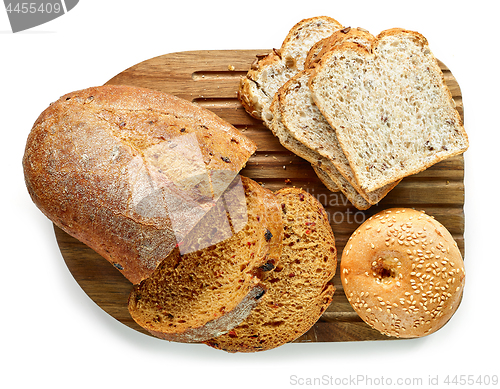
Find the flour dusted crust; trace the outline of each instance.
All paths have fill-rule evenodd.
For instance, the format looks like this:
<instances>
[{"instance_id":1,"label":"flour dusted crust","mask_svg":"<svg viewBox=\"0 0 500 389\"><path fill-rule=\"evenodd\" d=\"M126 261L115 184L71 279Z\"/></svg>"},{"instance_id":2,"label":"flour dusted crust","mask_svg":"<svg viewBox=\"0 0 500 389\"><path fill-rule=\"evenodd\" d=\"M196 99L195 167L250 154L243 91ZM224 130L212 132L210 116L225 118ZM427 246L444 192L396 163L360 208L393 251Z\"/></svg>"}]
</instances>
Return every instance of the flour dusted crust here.
<instances>
[{"instance_id":1,"label":"flour dusted crust","mask_svg":"<svg viewBox=\"0 0 500 389\"><path fill-rule=\"evenodd\" d=\"M356 230L349 239L342 254L340 269L340 275L345 294L355 310L365 322L382 333L392 337L408 338L424 336L437 331L450 319L459 306L465 282L465 271L462 257L455 241L447 229L432 217L422 212L406 208L393 208L381 212L371 217Z\"/></svg>"},{"instance_id":2,"label":"flour dusted crust","mask_svg":"<svg viewBox=\"0 0 500 389\"><path fill-rule=\"evenodd\" d=\"M100 86L86 89L67 94L49 106L38 118L28 138L23 161L25 179L28 190L34 202L46 216L62 229L86 244L109 261L134 284L148 277L173 250L177 242L176 237L189 231L176 231L201 216L229 184L256 149L256 145L229 124L210 112L179 98L148 89L123 86Z\"/></svg>"}]
</instances>

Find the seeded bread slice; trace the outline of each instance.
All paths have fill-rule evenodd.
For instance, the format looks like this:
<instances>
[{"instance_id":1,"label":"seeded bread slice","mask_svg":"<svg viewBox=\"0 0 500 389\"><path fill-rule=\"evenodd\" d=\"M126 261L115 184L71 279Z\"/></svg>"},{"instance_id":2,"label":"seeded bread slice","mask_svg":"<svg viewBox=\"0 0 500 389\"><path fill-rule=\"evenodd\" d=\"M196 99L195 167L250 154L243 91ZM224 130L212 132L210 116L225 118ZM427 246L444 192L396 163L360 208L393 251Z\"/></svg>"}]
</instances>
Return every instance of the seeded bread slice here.
<instances>
[{"instance_id":1,"label":"seeded bread slice","mask_svg":"<svg viewBox=\"0 0 500 389\"><path fill-rule=\"evenodd\" d=\"M185 342L200 342L214 337L240 323L256 305L267 289L261 282L262 275L277 264L281 256L283 233L283 223L281 217L281 207L274 194L248 178L241 177L246 197L248 221L242 230L228 239L205 249L181 255L177 247L150 277L134 287L129 297L128 309L133 319L141 326L157 337L172 341Z\"/></svg>"},{"instance_id":2,"label":"seeded bread slice","mask_svg":"<svg viewBox=\"0 0 500 389\"><path fill-rule=\"evenodd\" d=\"M263 120L268 127L272 118L269 108L274 95L278 89L285 81L304 68L304 61L309 50L314 43L330 35L335 31L343 27L331 17L321 16L302 20L291 29L279 50L274 49L271 53L258 57L245 77L241 79L238 96L247 112L254 117Z\"/></svg>"},{"instance_id":3,"label":"seeded bread slice","mask_svg":"<svg viewBox=\"0 0 500 389\"><path fill-rule=\"evenodd\" d=\"M371 50L352 42L345 42L332 48L322 56L311 77L309 85L315 103L336 132L339 142L359 184L365 191L370 192L408 176L419 172L446 158L463 153L468 147L468 139L450 92L445 84L443 75L436 59L430 51L427 40L420 33L399 29L392 29L383 32L374 39Z\"/></svg>"},{"instance_id":4,"label":"seeded bread slice","mask_svg":"<svg viewBox=\"0 0 500 389\"><path fill-rule=\"evenodd\" d=\"M300 72L284 84L278 91L279 107L281 111L281 120L290 135L305 147L314 151L335 166L338 171L347 182L343 184L347 191L352 192L349 196L354 198L358 193L370 204L376 204L390 192L399 182L392 183L370 193L366 192L358 185L348 161L337 139L336 132L331 126L314 103L308 85L310 76L314 69L307 69Z\"/></svg>"},{"instance_id":5,"label":"seeded bread slice","mask_svg":"<svg viewBox=\"0 0 500 389\"><path fill-rule=\"evenodd\" d=\"M273 112L272 127L274 135L277 136L281 144L286 148L307 161L310 162L318 177L329 190L335 192L340 190L355 207L360 210L365 210L370 208L371 204L367 202L343 176L331 161L312 149L307 147L292 136L285 125L281 122L281 112L276 94L271 105L271 111Z\"/></svg>"},{"instance_id":6,"label":"seeded bread slice","mask_svg":"<svg viewBox=\"0 0 500 389\"><path fill-rule=\"evenodd\" d=\"M313 196L298 188L284 188L275 193L281 204L285 235L280 265L267 273L262 281L268 290L259 303L245 321L227 333L206 342L209 346L231 352L253 352L271 349L294 340L311 328L330 304L335 290L331 280L335 273L337 261L334 236L323 207Z\"/></svg>"}]
</instances>

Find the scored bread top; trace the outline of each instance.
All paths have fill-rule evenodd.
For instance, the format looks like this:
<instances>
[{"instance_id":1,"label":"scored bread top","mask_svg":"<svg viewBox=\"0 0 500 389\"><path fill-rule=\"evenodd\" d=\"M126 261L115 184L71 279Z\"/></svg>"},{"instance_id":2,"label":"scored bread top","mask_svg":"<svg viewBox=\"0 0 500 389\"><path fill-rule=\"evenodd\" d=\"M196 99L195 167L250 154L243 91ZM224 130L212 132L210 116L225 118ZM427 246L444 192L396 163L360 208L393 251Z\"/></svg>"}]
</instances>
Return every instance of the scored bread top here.
<instances>
[{"instance_id":1,"label":"scored bread top","mask_svg":"<svg viewBox=\"0 0 500 389\"><path fill-rule=\"evenodd\" d=\"M65 95L48 107L37 119L27 141L23 162L26 185L34 202L46 216L62 229L86 244L109 261L133 283L138 283L152 273L160 262L167 257L181 238L186 235L211 207L256 149L256 145L232 126L212 113L184 100L158 91L126 86L102 86L85 89Z\"/></svg>"},{"instance_id":2,"label":"scored bread top","mask_svg":"<svg viewBox=\"0 0 500 389\"><path fill-rule=\"evenodd\" d=\"M295 25L289 32L279 50L274 50L269 54L258 57L245 77L241 79L238 96L247 112L254 117L263 120L268 127L272 117L269 108L274 95L278 89L285 81L304 68L304 62L307 54L312 45L319 40L328 36L343 26L334 19L324 16L320 16L302 20Z\"/></svg>"},{"instance_id":3,"label":"scored bread top","mask_svg":"<svg viewBox=\"0 0 500 389\"><path fill-rule=\"evenodd\" d=\"M274 194L248 178L242 177L246 198L248 213L248 221L242 230L228 239L199 251L181 255L176 248L150 277L134 287L129 298L129 311L133 319L140 325L156 336L167 340L183 342L198 342L206 340L232 328L245 318L265 292L265 287L260 283L264 274L278 264L281 256L283 235L283 223L281 219L281 207Z\"/></svg>"},{"instance_id":4,"label":"scored bread top","mask_svg":"<svg viewBox=\"0 0 500 389\"><path fill-rule=\"evenodd\" d=\"M392 29L383 32L374 39L371 50L354 42L346 42L332 47L322 56L311 77L309 85L315 103L336 132L340 144L359 184L365 191L370 192L404 177L419 172L444 159L464 152L468 147L468 140L463 125L436 59L431 52L426 39L420 33L399 29Z\"/></svg>"},{"instance_id":5,"label":"scored bread top","mask_svg":"<svg viewBox=\"0 0 500 389\"><path fill-rule=\"evenodd\" d=\"M283 249L280 264L274 269L265 274L262 283L267 287L267 292L245 321L227 333L206 342L209 346L231 352L251 352L268 350L294 340L311 328L330 304L334 291L334 286L330 282L336 272L337 256L334 237L326 213L321 205L313 196L301 189L295 188L284 188L275 193L281 205L284 228Z\"/></svg>"}]
</instances>

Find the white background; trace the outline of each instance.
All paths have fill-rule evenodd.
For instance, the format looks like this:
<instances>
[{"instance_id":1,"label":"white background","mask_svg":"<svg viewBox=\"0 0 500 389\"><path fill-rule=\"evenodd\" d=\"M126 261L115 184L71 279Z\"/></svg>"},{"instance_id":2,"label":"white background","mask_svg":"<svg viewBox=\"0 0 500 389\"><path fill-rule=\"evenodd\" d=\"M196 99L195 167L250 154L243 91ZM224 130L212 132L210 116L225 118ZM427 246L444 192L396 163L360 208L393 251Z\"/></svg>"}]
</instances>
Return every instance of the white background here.
<instances>
[{"instance_id":1,"label":"white background","mask_svg":"<svg viewBox=\"0 0 500 389\"><path fill-rule=\"evenodd\" d=\"M1 192L2 216L0 286L0 352L3 361L0 365L0 382L11 388L115 387L134 388L204 387L271 388L302 387L290 376L348 378L359 374L380 379L391 379L421 377L426 385L429 376L439 375L441 384L447 375L498 375L498 301L499 267L498 232L497 165L499 148L498 93L498 43L497 12L492 1L302 1L293 6L291 1L154 1L82 0L71 12L48 23L13 35L4 9L0 7L0 38ZM263 353L231 355L205 346L169 343L135 332L109 316L91 301L72 278L58 250L51 224L32 203L24 186L21 161L27 136L36 118L48 104L67 92L104 83L116 74L141 61L170 52L205 49L255 49L279 47L288 30L301 19L319 15L330 15L346 26L363 27L375 34L390 27L401 27L418 31L426 37L434 54L450 68L461 86L465 110L465 125L471 145L466 154L466 289L461 308L445 327L429 337L408 341L307 344L291 344Z\"/></svg>"}]
</instances>

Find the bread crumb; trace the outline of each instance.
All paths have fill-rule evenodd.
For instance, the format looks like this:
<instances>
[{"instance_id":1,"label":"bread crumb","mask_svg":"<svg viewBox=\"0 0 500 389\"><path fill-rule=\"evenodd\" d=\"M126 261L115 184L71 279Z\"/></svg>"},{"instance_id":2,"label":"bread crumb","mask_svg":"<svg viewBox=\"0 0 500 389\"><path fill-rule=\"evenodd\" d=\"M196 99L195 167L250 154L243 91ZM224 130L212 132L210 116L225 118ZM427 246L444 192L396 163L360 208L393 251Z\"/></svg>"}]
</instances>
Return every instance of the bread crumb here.
<instances>
[{"instance_id":1,"label":"bread crumb","mask_svg":"<svg viewBox=\"0 0 500 389\"><path fill-rule=\"evenodd\" d=\"M232 65L228 65L228 70L230 71L234 71L235 69L236 68Z\"/></svg>"}]
</instances>

